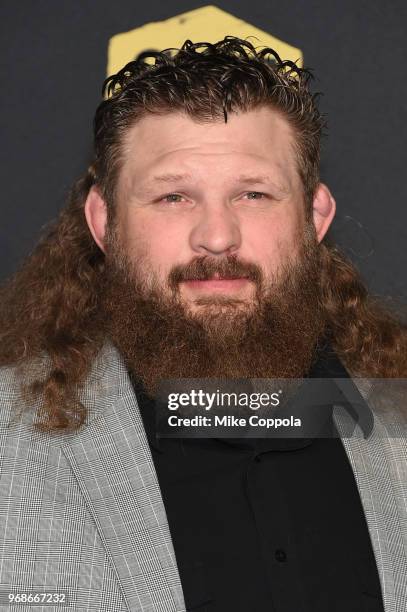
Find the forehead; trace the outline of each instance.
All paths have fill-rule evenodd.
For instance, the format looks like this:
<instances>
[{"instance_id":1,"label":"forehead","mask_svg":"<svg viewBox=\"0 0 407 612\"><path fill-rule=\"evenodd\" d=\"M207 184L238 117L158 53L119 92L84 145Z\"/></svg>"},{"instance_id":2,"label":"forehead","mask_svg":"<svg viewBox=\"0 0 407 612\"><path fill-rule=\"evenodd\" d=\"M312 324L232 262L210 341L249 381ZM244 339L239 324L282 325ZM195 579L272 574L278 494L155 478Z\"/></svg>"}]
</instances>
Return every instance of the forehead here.
<instances>
[{"instance_id":1,"label":"forehead","mask_svg":"<svg viewBox=\"0 0 407 612\"><path fill-rule=\"evenodd\" d=\"M272 180L285 189L294 188L299 182L294 146L295 137L291 126L281 114L267 107L263 107L246 112L229 113L227 123L219 120L205 123L199 123L183 113L171 113L163 115L146 115L130 128L122 144L123 162L120 179L121 187L131 189L136 185L153 185L158 175L181 175L191 177L196 181L232 179L238 173L246 172L270 176Z\"/></svg>"}]
</instances>

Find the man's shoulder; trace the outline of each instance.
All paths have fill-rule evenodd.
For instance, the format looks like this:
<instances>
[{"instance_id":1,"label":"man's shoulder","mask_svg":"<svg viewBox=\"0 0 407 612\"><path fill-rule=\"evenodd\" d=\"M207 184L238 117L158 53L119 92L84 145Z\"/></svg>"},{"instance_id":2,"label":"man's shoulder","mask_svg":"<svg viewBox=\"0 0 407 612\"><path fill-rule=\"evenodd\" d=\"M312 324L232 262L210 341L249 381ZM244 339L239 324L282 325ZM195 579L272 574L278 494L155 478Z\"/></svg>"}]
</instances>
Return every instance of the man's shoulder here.
<instances>
[{"instance_id":1,"label":"man's shoulder","mask_svg":"<svg viewBox=\"0 0 407 612\"><path fill-rule=\"evenodd\" d=\"M1 366L0 371L0 465L3 478L10 468L9 462L11 455L15 466L15 462L21 463L21 470L24 471L27 461L27 456L34 451L37 457L38 465L47 463L49 454L54 446L59 446L61 438L43 433L35 428L41 402L40 398L31 397L23 392L23 386L27 381L19 366Z\"/></svg>"},{"instance_id":2,"label":"man's shoulder","mask_svg":"<svg viewBox=\"0 0 407 612\"><path fill-rule=\"evenodd\" d=\"M12 395L15 393L18 386L18 372L16 366L9 365L7 366L0 366L0 392L2 397L5 397L11 394Z\"/></svg>"},{"instance_id":3,"label":"man's shoulder","mask_svg":"<svg viewBox=\"0 0 407 612\"><path fill-rule=\"evenodd\" d=\"M30 427L43 401L41 394L36 395L29 393L29 388L32 382L44 381L51 370L49 360L45 356L35 361L22 365L15 364L0 367L0 428L8 427L17 422L17 415L20 415L18 422ZM110 342L106 342L96 356L82 384L75 387L75 394L77 398L86 409L86 420L87 424L102 413L106 406L124 394L129 387L127 369L118 351Z\"/></svg>"},{"instance_id":4,"label":"man's shoulder","mask_svg":"<svg viewBox=\"0 0 407 612\"><path fill-rule=\"evenodd\" d=\"M386 426L393 427L395 424L405 434L407 427L407 378L383 378L381 379L371 379L368 400L369 404L374 412Z\"/></svg>"},{"instance_id":5,"label":"man's shoulder","mask_svg":"<svg viewBox=\"0 0 407 612\"><path fill-rule=\"evenodd\" d=\"M353 382L358 389L373 417L376 432L380 432L380 436L385 439L407 439L407 378L394 378L354 378Z\"/></svg>"},{"instance_id":6,"label":"man's shoulder","mask_svg":"<svg viewBox=\"0 0 407 612\"><path fill-rule=\"evenodd\" d=\"M21 378L21 372L18 366L12 365L0 366L0 427L8 426L11 419L14 415L16 408L22 404L23 400Z\"/></svg>"}]
</instances>

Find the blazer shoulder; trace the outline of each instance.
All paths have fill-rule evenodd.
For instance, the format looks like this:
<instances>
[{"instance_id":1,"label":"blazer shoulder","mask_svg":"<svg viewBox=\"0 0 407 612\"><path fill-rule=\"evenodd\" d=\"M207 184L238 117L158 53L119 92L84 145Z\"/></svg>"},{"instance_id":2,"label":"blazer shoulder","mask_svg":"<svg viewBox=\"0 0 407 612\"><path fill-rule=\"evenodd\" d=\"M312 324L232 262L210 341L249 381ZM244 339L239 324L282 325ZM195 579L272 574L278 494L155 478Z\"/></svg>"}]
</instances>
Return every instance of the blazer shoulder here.
<instances>
[{"instance_id":1,"label":"blazer shoulder","mask_svg":"<svg viewBox=\"0 0 407 612\"><path fill-rule=\"evenodd\" d=\"M19 435L21 435L25 429L29 429L35 420L35 416L41 404L41 397L35 398L24 391L24 387L38 378L42 379L46 375L47 369L46 361L40 360L31 368L22 368L17 365L5 366L0 366L0 431L3 438L6 431L11 436L17 425L19 428Z\"/></svg>"},{"instance_id":2,"label":"blazer shoulder","mask_svg":"<svg viewBox=\"0 0 407 612\"><path fill-rule=\"evenodd\" d=\"M131 392L131 385L126 367L119 353L111 343L106 342L94 360L84 382L76 390L77 398L86 410L86 416L84 424L77 430L69 432L49 432L52 438L66 440L88 426L93 421L102 416L124 396ZM31 431L43 399L40 393L37 397L31 397L29 393L24 392L24 388L37 380L44 380L51 370L51 364L48 356L44 354L22 365L0 366L0 431L14 431L14 425L21 424L20 434L28 427Z\"/></svg>"},{"instance_id":3,"label":"blazer shoulder","mask_svg":"<svg viewBox=\"0 0 407 612\"><path fill-rule=\"evenodd\" d=\"M22 390L22 382L19 370L16 366L2 366L0 369L0 428L8 425L18 407L21 407L23 401Z\"/></svg>"},{"instance_id":4,"label":"blazer shoulder","mask_svg":"<svg viewBox=\"0 0 407 612\"><path fill-rule=\"evenodd\" d=\"M372 379L360 378L353 380L377 420L385 427L389 427L393 431L397 430L403 433L404 436L407 431L407 378L381 378Z\"/></svg>"}]
</instances>

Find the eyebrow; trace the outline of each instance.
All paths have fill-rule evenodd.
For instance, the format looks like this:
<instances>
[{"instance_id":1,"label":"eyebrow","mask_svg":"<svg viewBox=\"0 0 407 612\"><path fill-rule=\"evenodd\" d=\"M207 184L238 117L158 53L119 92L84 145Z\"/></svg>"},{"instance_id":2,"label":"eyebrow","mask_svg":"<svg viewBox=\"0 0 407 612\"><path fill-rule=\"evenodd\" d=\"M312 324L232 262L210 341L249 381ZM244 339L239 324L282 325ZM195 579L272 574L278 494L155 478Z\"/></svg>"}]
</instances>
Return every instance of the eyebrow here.
<instances>
[{"instance_id":1,"label":"eyebrow","mask_svg":"<svg viewBox=\"0 0 407 612\"><path fill-rule=\"evenodd\" d=\"M164 174L152 177L152 181L165 182L175 182L179 180L190 179L192 175L188 174L176 174L166 173L168 174Z\"/></svg>"}]
</instances>

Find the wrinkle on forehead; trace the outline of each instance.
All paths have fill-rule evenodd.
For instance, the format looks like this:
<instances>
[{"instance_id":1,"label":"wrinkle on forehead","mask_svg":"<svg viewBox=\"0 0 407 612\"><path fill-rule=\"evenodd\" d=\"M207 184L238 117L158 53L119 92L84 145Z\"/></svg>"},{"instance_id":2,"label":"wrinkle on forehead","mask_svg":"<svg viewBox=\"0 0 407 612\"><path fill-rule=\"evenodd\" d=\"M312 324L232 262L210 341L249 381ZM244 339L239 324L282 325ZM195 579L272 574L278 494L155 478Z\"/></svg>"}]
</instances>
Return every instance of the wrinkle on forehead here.
<instances>
[{"instance_id":1,"label":"wrinkle on forehead","mask_svg":"<svg viewBox=\"0 0 407 612\"><path fill-rule=\"evenodd\" d=\"M290 191L299 181L295 153L293 145L293 131L288 122L277 113L267 109L261 111L251 111L235 116L226 124L217 121L203 125L180 113L156 116L152 115L144 117L130 129L123 144L123 151L125 160L122 170L122 187L128 194L137 185L150 183L153 175L169 173L188 173L194 175L194 181L207 178L208 174L229 180L243 169L249 174L268 174L281 191Z\"/></svg>"}]
</instances>

